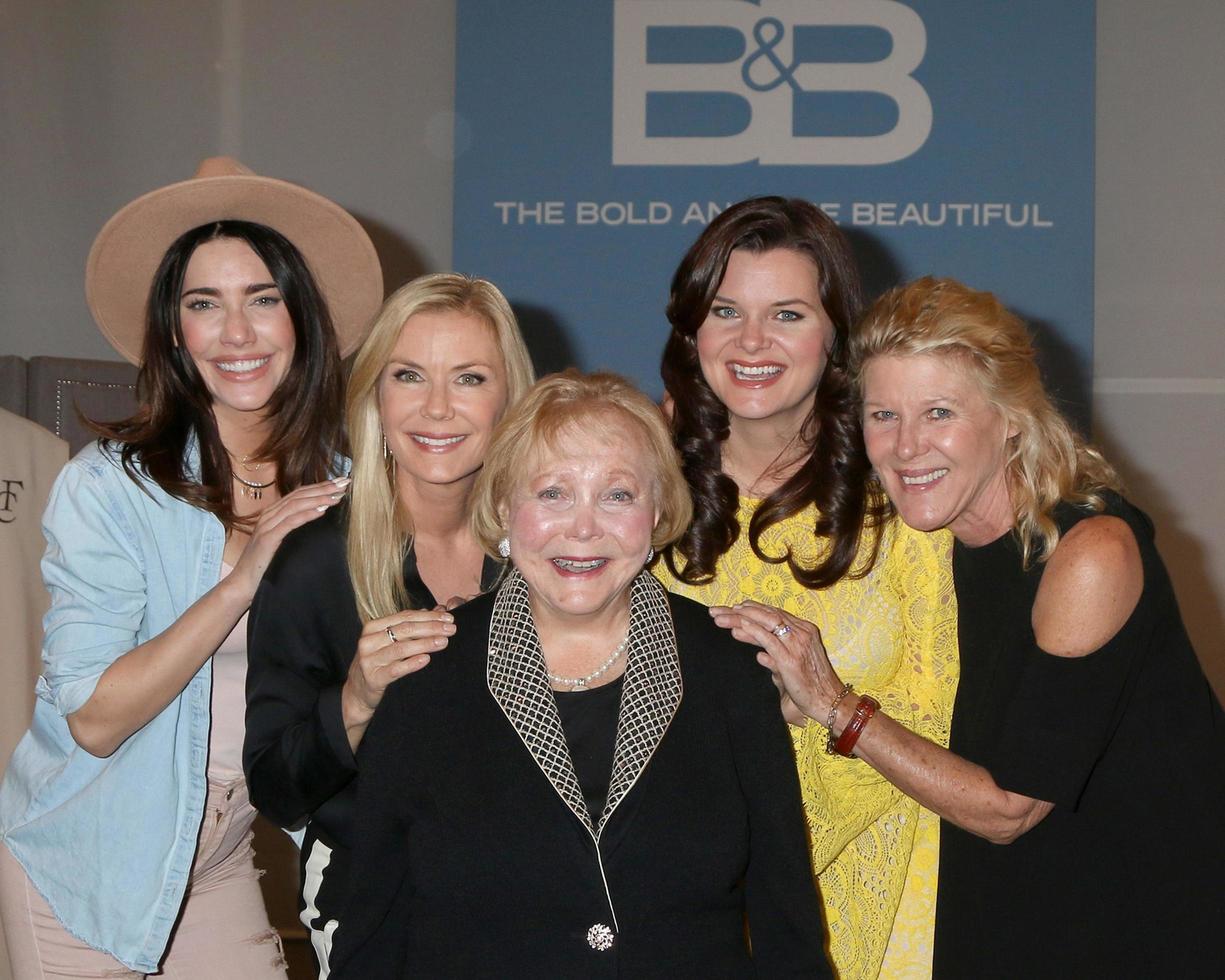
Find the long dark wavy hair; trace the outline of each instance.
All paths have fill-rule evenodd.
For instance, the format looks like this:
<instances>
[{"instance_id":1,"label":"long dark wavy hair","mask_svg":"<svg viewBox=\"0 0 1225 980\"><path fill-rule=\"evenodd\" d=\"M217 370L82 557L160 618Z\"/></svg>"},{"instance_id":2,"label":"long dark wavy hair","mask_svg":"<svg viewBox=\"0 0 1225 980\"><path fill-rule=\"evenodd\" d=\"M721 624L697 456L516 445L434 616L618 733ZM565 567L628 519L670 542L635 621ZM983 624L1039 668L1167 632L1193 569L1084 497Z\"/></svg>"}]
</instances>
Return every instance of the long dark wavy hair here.
<instances>
[{"instance_id":1,"label":"long dark wavy hair","mask_svg":"<svg viewBox=\"0 0 1225 980\"><path fill-rule=\"evenodd\" d=\"M673 278L667 313L672 329L662 358L661 375L673 403L672 432L693 497L695 519L683 537L663 555L671 572L682 581L697 585L713 580L717 560L739 536L737 483L722 470L721 449L729 434L729 413L703 376L695 340L723 280L731 252L741 248L755 254L786 248L810 258L817 268L820 300L834 327L834 338L812 407L797 436L810 451L800 468L758 505L749 523L749 543L760 561L787 565L795 579L807 588L825 588L847 575L864 575L875 560L879 537L876 531L890 511L886 498L868 487L870 466L865 452L856 397L847 370L848 333L862 311L863 301L859 272L845 236L825 213L807 201L774 196L750 199L731 206L712 221L682 259ZM802 511L808 504L816 504L815 536L829 540L827 553L815 567L802 567L791 554L767 555L760 548L760 537L767 528ZM854 565L864 529L874 536L869 561Z\"/></svg>"},{"instance_id":2,"label":"long dark wavy hair","mask_svg":"<svg viewBox=\"0 0 1225 980\"><path fill-rule=\"evenodd\" d=\"M330 477L335 453L346 451L343 426L343 384L337 343L326 301L299 250L280 233L261 224L227 219L189 230L168 248L153 278L148 299L142 361L137 386L141 407L132 417L113 423L90 422L105 447L119 453L125 470L138 484L147 477L172 496L215 514L229 530L252 522L235 515L231 460L221 440L212 409L212 399L183 341L179 310L185 270L197 246L220 238L245 241L263 261L280 293L294 327L295 347L290 368L269 402L270 433L253 457L276 462L276 485L281 493ZM200 469L198 478L189 470L185 452L193 433L199 441Z\"/></svg>"}]
</instances>

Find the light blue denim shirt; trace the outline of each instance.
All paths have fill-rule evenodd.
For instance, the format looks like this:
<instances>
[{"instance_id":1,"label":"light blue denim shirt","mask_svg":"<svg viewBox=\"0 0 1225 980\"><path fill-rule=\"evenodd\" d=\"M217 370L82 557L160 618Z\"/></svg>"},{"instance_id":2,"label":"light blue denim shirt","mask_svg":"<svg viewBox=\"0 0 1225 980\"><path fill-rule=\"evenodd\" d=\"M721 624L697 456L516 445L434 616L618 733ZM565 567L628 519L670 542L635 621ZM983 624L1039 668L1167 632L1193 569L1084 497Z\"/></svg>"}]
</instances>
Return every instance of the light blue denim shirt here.
<instances>
[{"instance_id":1,"label":"light blue denim shirt","mask_svg":"<svg viewBox=\"0 0 1225 980\"><path fill-rule=\"evenodd\" d=\"M0 790L0 836L67 930L140 973L155 971L180 909L191 872L206 795L212 665L208 660L176 699L106 759L94 757L76 744L64 719L87 702L104 670L121 655L163 632L219 580L224 528L215 516L172 497L149 480L137 485L122 469L116 457L93 444L69 462L55 483L42 524L48 543L41 569L52 600L44 621L43 664L31 727L15 750Z\"/></svg>"}]
</instances>

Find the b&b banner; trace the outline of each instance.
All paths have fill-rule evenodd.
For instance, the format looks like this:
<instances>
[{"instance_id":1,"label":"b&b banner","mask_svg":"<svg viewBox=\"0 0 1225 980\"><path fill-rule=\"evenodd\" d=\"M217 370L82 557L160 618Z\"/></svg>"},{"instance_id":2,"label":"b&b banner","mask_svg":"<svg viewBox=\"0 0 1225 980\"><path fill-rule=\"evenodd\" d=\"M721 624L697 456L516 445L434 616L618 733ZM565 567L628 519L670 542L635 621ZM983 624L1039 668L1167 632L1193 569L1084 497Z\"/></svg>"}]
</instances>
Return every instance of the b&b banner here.
<instances>
[{"instance_id":1,"label":"b&b banner","mask_svg":"<svg viewBox=\"0 0 1225 980\"><path fill-rule=\"evenodd\" d=\"M714 214L732 202L762 193L804 197L823 207L848 233L860 257L871 292L922 274L950 275L994 292L1037 329L1053 386L1085 418L1092 353L1094 3L1090 0L1027 0L1023 3L943 0L458 0L454 268L497 281L520 313L542 371L574 364L619 370L658 396L668 284L680 256Z\"/></svg>"}]
</instances>

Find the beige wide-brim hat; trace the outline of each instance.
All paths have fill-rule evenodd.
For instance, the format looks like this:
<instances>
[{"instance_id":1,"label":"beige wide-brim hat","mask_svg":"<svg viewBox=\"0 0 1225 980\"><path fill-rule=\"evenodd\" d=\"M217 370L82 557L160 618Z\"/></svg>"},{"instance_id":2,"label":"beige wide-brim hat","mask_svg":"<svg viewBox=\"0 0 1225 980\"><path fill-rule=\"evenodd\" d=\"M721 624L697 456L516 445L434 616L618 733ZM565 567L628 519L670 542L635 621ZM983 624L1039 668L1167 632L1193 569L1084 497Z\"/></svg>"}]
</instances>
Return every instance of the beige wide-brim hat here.
<instances>
[{"instance_id":1,"label":"beige wide-brim hat","mask_svg":"<svg viewBox=\"0 0 1225 980\"><path fill-rule=\"evenodd\" d=\"M302 253L330 309L342 357L352 352L359 344L383 301L383 277L377 254L365 230L346 210L321 195L286 181L256 175L232 157L204 159L193 178L147 193L122 208L106 223L92 245L87 261L85 285L88 306L103 335L124 358L139 365L145 330L147 300L154 275L168 247L188 230L220 220L239 220L266 225L286 237Z\"/></svg>"}]
</instances>

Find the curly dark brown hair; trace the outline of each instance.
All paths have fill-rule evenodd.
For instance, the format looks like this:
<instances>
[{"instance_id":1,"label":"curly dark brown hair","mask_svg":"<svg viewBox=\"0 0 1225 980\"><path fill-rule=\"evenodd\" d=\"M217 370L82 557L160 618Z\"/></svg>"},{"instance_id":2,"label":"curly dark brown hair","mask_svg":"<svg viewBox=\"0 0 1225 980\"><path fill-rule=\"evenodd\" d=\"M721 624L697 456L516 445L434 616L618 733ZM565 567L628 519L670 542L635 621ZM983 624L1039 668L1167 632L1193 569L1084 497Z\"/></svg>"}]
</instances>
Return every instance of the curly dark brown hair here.
<instances>
[{"instance_id":1,"label":"curly dark brown hair","mask_svg":"<svg viewBox=\"0 0 1225 980\"><path fill-rule=\"evenodd\" d=\"M695 340L723 279L731 252L740 248L757 255L780 248L795 251L811 259L817 268L821 303L833 324L834 336L826 366L815 393L813 405L797 436L810 451L798 470L758 505L749 523L750 546L761 561L787 564L794 578L806 588L825 588L847 575L864 575L875 559L879 526L890 512L887 500L869 487L870 466L865 453L856 397L847 370L848 335L864 306L859 272L846 237L826 214L808 201L771 196L746 200L731 206L710 223L681 261L673 278L667 313L672 329L662 358L661 375L673 403L672 432L693 497L695 519L683 537L663 555L671 572L681 580L695 585L713 580L716 561L738 539L738 487L722 469L721 448L729 433L729 413L703 376ZM814 567L803 567L791 555L764 555L759 542L763 531L814 503L819 514L812 532L830 543L823 559ZM853 568L865 528L874 535L870 560Z\"/></svg>"}]
</instances>

